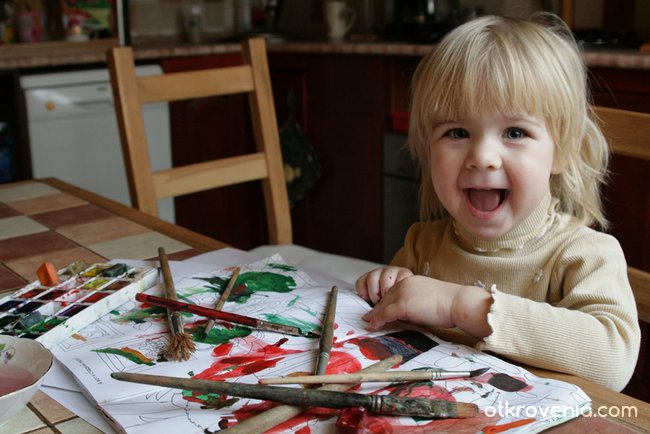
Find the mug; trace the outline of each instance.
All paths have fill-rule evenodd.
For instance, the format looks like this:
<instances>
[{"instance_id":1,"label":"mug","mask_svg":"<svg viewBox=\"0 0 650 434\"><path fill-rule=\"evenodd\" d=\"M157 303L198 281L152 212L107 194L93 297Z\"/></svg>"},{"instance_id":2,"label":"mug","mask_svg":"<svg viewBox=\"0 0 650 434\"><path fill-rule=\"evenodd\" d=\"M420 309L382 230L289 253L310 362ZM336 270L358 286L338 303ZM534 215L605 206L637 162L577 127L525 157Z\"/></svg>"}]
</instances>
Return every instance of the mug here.
<instances>
[{"instance_id":1,"label":"mug","mask_svg":"<svg viewBox=\"0 0 650 434\"><path fill-rule=\"evenodd\" d=\"M339 41L343 39L356 22L356 11L353 9L348 7L344 1L327 1L325 5L325 16L328 28L328 36L330 40Z\"/></svg>"}]
</instances>

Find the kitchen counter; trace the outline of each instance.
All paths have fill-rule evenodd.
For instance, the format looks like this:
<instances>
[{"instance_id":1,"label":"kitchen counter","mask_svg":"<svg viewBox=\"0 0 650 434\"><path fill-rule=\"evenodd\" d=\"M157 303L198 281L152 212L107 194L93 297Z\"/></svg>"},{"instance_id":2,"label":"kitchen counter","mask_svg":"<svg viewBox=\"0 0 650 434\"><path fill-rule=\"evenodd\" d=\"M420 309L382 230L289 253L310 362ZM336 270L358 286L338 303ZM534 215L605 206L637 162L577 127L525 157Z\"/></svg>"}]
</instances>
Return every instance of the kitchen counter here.
<instances>
[{"instance_id":1,"label":"kitchen counter","mask_svg":"<svg viewBox=\"0 0 650 434\"><path fill-rule=\"evenodd\" d=\"M23 69L101 63L105 62L105 51L116 45L118 41L110 39L84 42L55 42L36 44L28 44L0 45L0 69ZM342 54L397 56L414 56L421 57L430 51L433 45L386 41L356 42L299 41L295 42L268 42L268 52ZM151 60L176 57L214 55L239 51L239 44L218 42L193 45L178 43L135 45L135 55L137 60ZM634 50L610 50L601 49L585 51L584 55L587 66L650 70L650 53L645 53Z\"/></svg>"}]
</instances>

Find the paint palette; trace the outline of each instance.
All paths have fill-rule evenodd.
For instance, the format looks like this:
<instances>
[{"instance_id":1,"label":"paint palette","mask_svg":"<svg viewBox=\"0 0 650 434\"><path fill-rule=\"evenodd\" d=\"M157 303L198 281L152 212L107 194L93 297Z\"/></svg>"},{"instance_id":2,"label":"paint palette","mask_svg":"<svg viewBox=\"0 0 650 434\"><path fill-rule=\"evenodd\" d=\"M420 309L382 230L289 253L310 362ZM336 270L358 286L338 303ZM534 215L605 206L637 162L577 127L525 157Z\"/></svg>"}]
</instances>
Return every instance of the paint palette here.
<instances>
[{"instance_id":1,"label":"paint palette","mask_svg":"<svg viewBox=\"0 0 650 434\"><path fill-rule=\"evenodd\" d=\"M0 334L34 339L40 342L47 348L51 348L116 307L133 298L137 292L141 292L152 286L157 280L157 272L155 268L144 266L135 266L124 264L98 263L83 268L79 271L71 271L72 266L58 271L59 283L51 286L44 285L36 281L0 300Z\"/></svg>"}]
</instances>

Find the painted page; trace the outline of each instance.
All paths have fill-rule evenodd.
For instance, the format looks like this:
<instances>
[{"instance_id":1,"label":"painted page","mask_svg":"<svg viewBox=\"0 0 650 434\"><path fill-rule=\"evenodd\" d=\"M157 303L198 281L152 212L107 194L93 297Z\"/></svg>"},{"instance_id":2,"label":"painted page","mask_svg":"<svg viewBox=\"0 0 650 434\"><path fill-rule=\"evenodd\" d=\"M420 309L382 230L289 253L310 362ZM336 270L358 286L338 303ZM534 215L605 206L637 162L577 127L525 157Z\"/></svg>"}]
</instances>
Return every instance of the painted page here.
<instances>
[{"instance_id":1,"label":"painted page","mask_svg":"<svg viewBox=\"0 0 650 434\"><path fill-rule=\"evenodd\" d=\"M277 405L271 402L116 381L109 376L114 371L256 384L260 378L312 373L316 365L318 339L285 335L217 321L208 335L203 333L207 318L184 314L185 331L192 334L197 348L189 361L171 362L163 356L170 338L166 309L145 305L134 300L121 305L54 349L55 357L69 370L91 401L95 403L119 431L129 433L171 432L194 433L216 432ZM446 342L423 330L398 323L377 332L368 332L361 318L371 307L350 288L339 287L332 352L327 369L327 374L355 372L393 354L403 355L401 370L431 369L472 370L488 367L488 371L475 378L401 383L366 383L354 390L359 393L436 398L477 404L481 411L478 416L470 419L430 419L368 415L368 432L412 432L416 427L423 432L482 432L493 426L509 432L537 432L582 414L590 408L590 398L575 385L538 377L520 367L462 345ZM320 332L331 287L316 282L277 255L243 266L230 297L222 310L300 328L304 332ZM232 269L226 268L175 277L178 300L212 308L230 279ZM275 428L270 432L335 433L338 410L317 408L309 410ZM164 291L156 285L146 293L160 296Z\"/></svg>"}]
</instances>

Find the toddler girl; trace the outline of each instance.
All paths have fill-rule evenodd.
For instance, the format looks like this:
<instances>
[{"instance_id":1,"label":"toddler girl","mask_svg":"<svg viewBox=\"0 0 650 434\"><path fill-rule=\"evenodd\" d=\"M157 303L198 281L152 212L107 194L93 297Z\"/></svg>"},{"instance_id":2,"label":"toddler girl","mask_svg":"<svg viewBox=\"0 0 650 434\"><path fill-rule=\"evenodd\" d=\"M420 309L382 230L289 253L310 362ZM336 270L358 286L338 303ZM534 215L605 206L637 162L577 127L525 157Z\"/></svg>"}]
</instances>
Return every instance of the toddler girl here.
<instances>
[{"instance_id":1,"label":"toddler girl","mask_svg":"<svg viewBox=\"0 0 650 434\"><path fill-rule=\"evenodd\" d=\"M408 143L421 171L421 221L409 229L404 244L389 265L361 276L356 285L358 294L376 306L364 317L371 331L395 320L408 321L432 328L443 337L443 329L453 329L461 334L447 334L462 342L476 343L479 349L499 354L521 363L577 375L620 391L631 377L638 356L640 337L635 303L627 277L624 254L617 240L590 227L607 225L598 196L606 172L608 148L589 105L585 65L569 29L556 17L545 13L532 20L487 16L469 22L450 32L420 64L414 74Z\"/></svg>"}]
</instances>

